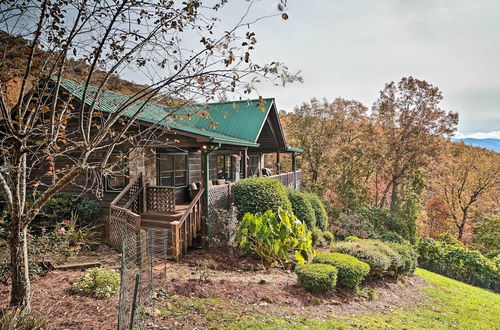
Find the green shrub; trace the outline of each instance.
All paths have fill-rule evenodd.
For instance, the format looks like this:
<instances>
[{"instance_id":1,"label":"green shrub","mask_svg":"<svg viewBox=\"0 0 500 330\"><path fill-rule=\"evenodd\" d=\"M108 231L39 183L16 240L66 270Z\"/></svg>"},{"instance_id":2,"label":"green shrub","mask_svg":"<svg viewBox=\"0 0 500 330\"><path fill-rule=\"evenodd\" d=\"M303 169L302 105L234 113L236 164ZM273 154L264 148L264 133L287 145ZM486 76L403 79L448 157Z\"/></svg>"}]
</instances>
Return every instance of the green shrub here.
<instances>
[{"instance_id":1,"label":"green shrub","mask_svg":"<svg viewBox=\"0 0 500 330\"><path fill-rule=\"evenodd\" d=\"M401 265L402 261L398 253L393 250L382 242L374 240L361 240L357 241L346 241L337 243L332 246L332 252L337 252L350 255L368 264L370 268L370 274L380 276L385 275L391 272L395 272Z\"/></svg>"},{"instance_id":2,"label":"green shrub","mask_svg":"<svg viewBox=\"0 0 500 330\"><path fill-rule=\"evenodd\" d=\"M498 292L500 291L500 278L498 264L493 260L486 257L476 250L471 250L465 247L461 243L454 240L445 239L442 241L434 240L430 238L425 238L418 241L416 245L418 256L419 254L418 262L421 267L470 284L482 287Z\"/></svg>"},{"instance_id":3,"label":"green shrub","mask_svg":"<svg viewBox=\"0 0 500 330\"><path fill-rule=\"evenodd\" d=\"M315 213L313 208L309 200L308 195L292 188L287 188L287 194L292 206L293 213L300 221L304 222L307 226L311 230L317 226Z\"/></svg>"},{"instance_id":4,"label":"green shrub","mask_svg":"<svg viewBox=\"0 0 500 330\"><path fill-rule=\"evenodd\" d=\"M330 244L334 242L335 238L333 233L329 231L324 231L323 234L323 239L327 242L325 243Z\"/></svg>"},{"instance_id":5,"label":"green shrub","mask_svg":"<svg viewBox=\"0 0 500 330\"><path fill-rule=\"evenodd\" d=\"M309 256L314 257L315 253L312 247L312 234L303 223L302 223L292 214L281 209L276 213L270 210L262 214L253 215L249 213L245 214L242 220L240 232L238 234L239 247L245 252L249 252L257 254L272 266L281 265L281 266L290 261L289 256L293 253L297 262L300 264L309 259Z\"/></svg>"},{"instance_id":6,"label":"green shrub","mask_svg":"<svg viewBox=\"0 0 500 330\"><path fill-rule=\"evenodd\" d=\"M380 234L375 234L370 236L370 238L380 240L385 242L389 242L403 244L409 244L409 241L405 240L402 236L394 232L386 232L388 233Z\"/></svg>"},{"instance_id":7,"label":"green shrub","mask_svg":"<svg viewBox=\"0 0 500 330\"><path fill-rule=\"evenodd\" d=\"M403 266L403 262L402 258L397 251L393 250L389 245L389 243L384 242L377 240L364 240L364 244L371 247L375 250L379 251L385 255L390 259L391 263L389 267L388 271L393 273L397 275L397 270Z\"/></svg>"},{"instance_id":8,"label":"green shrub","mask_svg":"<svg viewBox=\"0 0 500 330\"><path fill-rule=\"evenodd\" d=\"M415 270L418 264L418 256L416 252L412 246L408 244L401 244L397 243L387 242L386 244L393 250L398 253L401 259L401 263L397 266L395 270L394 269L396 275L406 275L414 273Z\"/></svg>"},{"instance_id":9,"label":"green shrub","mask_svg":"<svg viewBox=\"0 0 500 330\"><path fill-rule=\"evenodd\" d=\"M323 246L325 243L323 232L318 228L316 227L312 229L312 241L313 247Z\"/></svg>"},{"instance_id":10,"label":"green shrub","mask_svg":"<svg viewBox=\"0 0 500 330\"><path fill-rule=\"evenodd\" d=\"M116 271L103 268L91 268L73 284L73 291L82 294L89 295L99 299L105 299L114 296L118 293L120 284L120 276Z\"/></svg>"},{"instance_id":11,"label":"green shrub","mask_svg":"<svg viewBox=\"0 0 500 330\"><path fill-rule=\"evenodd\" d=\"M345 241L350 242L361 241L363 240L359 238L354 236L347 236L349 237L345 237Z\"/></svg>"},{"instance_id":12,"label":"green shrub","mask_svg":"<svg viewBox=\"0 0 500 330\"><path fill-rule=\"evenodd\" d=\"M82 227L96 224L100 213L100 209L98 201L88 198L83 197L79 197L76 201L76 206L74 207L72 217L76 219L79 226Z\"/></svg>"},{"instance_id":13,"label":"green shrub","mask_svg":"<svg viewBox=\"0 0 500 330\"><path fill-rule=\"evenodd\" d=\"M484 218L484 219L475 225L474 225L472 229L473 233L473 241L475 248L477 248L481 251L483 255L490 256L490 258L494 258L495 256L499 255L500 251L500 235L497 233L500 233L500 216L490 216Z\"/></svg>"},{"instance_id":14,"label":"green shrub","mask_svg":"<svg viewBox=\"0 0 500 330\"><path fill-rule=\"evenodd\" d=\"M91 225L96 223L100 213L99 205L97 201L86 197L73 195L68 193L57 193L52 197L51 197L43 207L41 212L34 219L30 226L30 231L34 234L39 234L44 231L50 232L56 230L59 224L68 220L71 220L76 222L80 228L82 227ZM33 195L28 196L28 202L33 203Z\"/></svg>"},{"instance_id":15,"label":"green shrub","mask_svg":"<svg viewBox=\"0 0 500 330\"><path fill-rule=\"evenodd\" d=\"M464 247L464 244L461 242L455 237L454 236L447 232L442 232L444 233L439 234L437 238L438 241L446 244L451 246Z\"/></svg>"},{"instance_id":16,"label":"green shrub","mask_svg":"<svg viewBox=\"0 0 500 330\"><path fill-rule=\"evenodd\" d=\"M328 229L329 225L328 220L328 215L325 207L323 203L317 195L313 193L307 193L308 198L310 203L313 208L316 220L316 224L320 229L324 231Z\"/></svg>"},{"instance_id":17,"label":"green shrub","mask_svg":"<svg viewBox=\"0 0 500 330\"><path fill-rule=\"evenodd\" d=\"M359 260L352 256L340 253L335 253L319 252L313 261L314 263L327 264L334 266L338 271L338 285L349 288L356 288L364 279L368 275L370 268L368 264Z\"/></svg>"},{"instance_id":18,"label":"green shrub","mask_svg":"<svg viewBox=\"0 0 500 330\"><path fill-rule=\"evenodd\" d=\"M307 291L314 292L330 292L334 290L337 282L337 277L338 271L334 266L323 264L309 264L299 265L294 269L298 276L298 279L301 284Z\"/></svg>"},{"instance_id":19,"label":"green shrub","mask_svg":"<svg viewBox=\"0 0 500 330\"><path fill-rule=\"evenodd\" d=\"M239 213L240 217L248 213L254 214L259 213L264 213L269 210L276 212L280 208L286 211L292 212L292 206L288 197L284 186L277 179L260 177L239 180L234 186L234 201Z\"/></svg>"}]
</instances>

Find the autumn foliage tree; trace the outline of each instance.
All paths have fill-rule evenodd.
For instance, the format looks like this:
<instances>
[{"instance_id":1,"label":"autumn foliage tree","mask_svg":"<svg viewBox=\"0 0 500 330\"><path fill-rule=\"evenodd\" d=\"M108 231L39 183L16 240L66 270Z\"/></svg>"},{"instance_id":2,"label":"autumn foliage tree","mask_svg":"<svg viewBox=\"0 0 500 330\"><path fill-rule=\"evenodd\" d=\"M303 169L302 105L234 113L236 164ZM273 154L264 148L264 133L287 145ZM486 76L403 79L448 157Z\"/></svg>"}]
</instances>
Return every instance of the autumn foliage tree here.
<instances>
[{"instance_id":1,"label":"autumn foliage tree","mask_svg":"<svg viewBox=\"0 0 500 330\"><path fill-rule=\"evenodd\" d=\"M455 132L458 121L458 114L451 112L447 112L439 107L442 95L439 89L428 82L411 77L404 77L397 84L393 82L388 83L380 93L379 97L372 107L372 120L377 132L374 142L380 155L381 165L378 169L378 178L384 186L381 195L374 195L375 202L379 207L390 206L391 211L396 211L401 205L400 194L403 183L412 184L414 178L429 162L439 151L439 142L443 137L448 138Z\"/></svg>"},{"instance_id":2,"label":"autumn foliage tree","mask_svg":"<svg viewBox=\"0 0 500 330\"><path fill-rule=\"evenodd\" d=\"M422 207L422 193L424 189L428 167L440 152L440 147L455 131L458 118L456 113L444 111L439 105L442 98L440 90L428 82L411 77L404 77L398 83L392 82L386 84L372 108L372 112L369 116L366 107L359 102L338 98L331 102L324 100L313 99L295 108L293 113L286 116L285 125L291 141L304 150L301 160L301 166L305 173L305 186L323 196L334 216L357 214L359 219L384 227L375 229L383 232L388 228L397 229L405 238L414 240L416 230L416 222ZM381 222L382 213L385 220Z\"/></svg>"},{"instance_id":3,"label":"autumn foliage tree","mask_svg":"<svg viewBox=\"0 0 500 330\"><path fill-rule=\"evenodd\" d=\"M359 102L338 98L331 102L314 98L309 101L295 108L293 113L286 118L286 131L293 143L303 149L301 166L305 173L306 185L312 190L324 196L331 206L339 211L347 213L369 200L369 193L366 187L366 182L372 170L372 162L369 151L370 147L367 143L370 133L370 128L367 113L367 108Z\"/></svg>"},{"instance_id":4,"label":"autumn foliage tree","mask_svg":"<svg viewBox=\"0 0 500 330\"><path fill-rule=\"evenodd\" d=\"M446 161L440 168L439 179L437 183L448 209L457 233L457 237L460 241L464 239L464 234L471 225L471 221L474 217L474 213L480 206L484 207L488 200L488 195L490 192L497 195L500 190L500 154L480 148L467 146L462 143L454 143L448 146ZM493 205L494 208L499 206Z\"/></svg>"},{"instance_id":5,"label":"autumn foliage tree","mask_svg":"<svg viewBox=\"0 0 500 330\"><path fill-rule=\"evenodd\" d=\"M294 79L283 65L276 61L269 64L254 63L252 55L257 41L255 33L248 29L259 20L246 20L252 1L235 26L221 28L219 18L227 0L214 1L78 0L48 0L26 1L6 0L1 2L0 15L0 30L17 41L1 44L0 116L2 120L0 128L0 192L6 204L8 219L6 226L11 258L11 306L29 310L32 292L30 288L26 236L28 227L44 205L53 195L83 175L87 178L88 189L100 191L103 174L116 172L115 160L131 156L121 152L112 157L124 144L139 150L151 140L161 137L165 132L154 124L143 130L137 123L137 117L153 102L162 103L166 98L191 102L204 102L229 95L239 95L252 92L255 79L277 79L283 83ZM122 72L132 72L144 83L133 91L107 115L101 115L97 109L105 91ZM69 70L83 87L78 91L87 102L74 102L74 96L60 87ZM175 108L158 115L158 123L175 115ZM31 172L38 168L49 168L42 177L32 177ZM73 63L84 64L77 76L70 67ZM57 159L64 159L65 166L58 167ZM284 10L284 1L280 1L279 11ZM21 44L26 45L25 50L18 52ZM32 201L27 198L30 189L33 197ZM103 155L96 158L96 151Z\"/></svg>"}]
</instances>

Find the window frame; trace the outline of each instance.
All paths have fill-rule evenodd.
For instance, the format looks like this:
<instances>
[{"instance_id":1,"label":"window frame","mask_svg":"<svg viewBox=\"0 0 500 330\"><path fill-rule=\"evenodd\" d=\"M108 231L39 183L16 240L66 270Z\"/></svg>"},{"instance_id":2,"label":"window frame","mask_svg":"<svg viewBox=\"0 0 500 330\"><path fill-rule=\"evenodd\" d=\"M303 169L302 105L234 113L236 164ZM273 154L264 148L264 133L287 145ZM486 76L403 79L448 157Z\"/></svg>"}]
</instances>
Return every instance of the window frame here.
<instances>
[{"instance_id":1,"label":"window frame","mask_svg":"<svg viewBox=\"0 0 500 330\"><path fill-rule=\"evenodd\" d=\"M260 165L261 159L261 155L251 154L252 155L248 155L247 168L248 176L251 177L259 176L261 169L261 163ZM251 160L252 158L257 160L256 164L251 164ZM254 174L253 172L252 174L250 168L254 168L255 170Z\"/></svg>"},{"instance_id":2,"label":"window frame","mask_svg":"<svg viewBox=\"0 0 500 330\"><path fill-rule=\"evenodd\" d=\"M130 181L130 169L127 162L126 166L126 170L124 174L123 175L125 179L125 183L123 188L117 189L112 188L109 184L109 175L103 175L103 179L104 191L106 193L119 193L123 191L126 188ZM114 151L113 153L112 151L110 158L114 156L115 155L120 154L120 152L118 152Z\"/></svg>"},{"instance_id":3,"label":"window frame","mask_svg":"<svg viewBox=\"0 0 500 330\"><path fill-rule=\"evenodd\" d=\"M234 159L231 154L218 154L220 155L216 155L217 171L217 179L222 179L232 181L234 180L234 170L235 166ZM219 178L219 157L223 157L223 166L222 170L223 176L222 178ZM229 161L229 168L228 165L228 159Z\"/></svg>"},{"instance_id":4,"label":"window frame","mask_svg":"<svg viewBox=\"0 0 500 330\"><path fill-rule=\"evenodd\" d=\"M161 155L173 156L172 161L172 169L173 187L181 189L189 186L189 152L177 152L179 151L172 152L159 149L156 153L157 157L157 163L156 161L157 171L157 178L158 186L162 186L161 177L160 165L161 159ZM185 173L185 184L181 185L176 185L176 170L175 166L176 156L185 156L185 170L183 170Z\"/></svg>"}]
</instances>

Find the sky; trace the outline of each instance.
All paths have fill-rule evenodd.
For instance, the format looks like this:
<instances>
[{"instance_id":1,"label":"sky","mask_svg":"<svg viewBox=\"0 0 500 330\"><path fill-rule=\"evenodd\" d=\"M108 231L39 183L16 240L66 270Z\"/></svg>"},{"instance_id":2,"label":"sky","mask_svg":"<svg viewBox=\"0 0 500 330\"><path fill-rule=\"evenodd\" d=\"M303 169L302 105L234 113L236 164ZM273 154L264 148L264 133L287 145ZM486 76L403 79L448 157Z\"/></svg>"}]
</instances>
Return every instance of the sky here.
<instances>
[{"instance_id":1,"label":"sky","mask_svg":"<svg viewBox=\"0 0 500 330\"><path fill-rule=\"evenodd\" d=\"M459 112L458 136L467 137L479 133L486 137L500 137L500 0L296 0L288 0L288 21L275 17L261 21L253 27L258 39L258 47L254 57L259 61L278 60L287 64L291 71L300 71L305 83L295 83L284 87L260 86L259 93L265 97L275 97L278 109L288 111L313 97L332 99L339 97L357 100L370 107L386 83L410 75L427 81L439 87L443 94L442 109ZM224 23L231 24L245 9L249 2L242 0L232 0L224 13ZM277 0L261 0L254 4L250 15L254 17L277 13Z\"/></svg>"}]
</instances>

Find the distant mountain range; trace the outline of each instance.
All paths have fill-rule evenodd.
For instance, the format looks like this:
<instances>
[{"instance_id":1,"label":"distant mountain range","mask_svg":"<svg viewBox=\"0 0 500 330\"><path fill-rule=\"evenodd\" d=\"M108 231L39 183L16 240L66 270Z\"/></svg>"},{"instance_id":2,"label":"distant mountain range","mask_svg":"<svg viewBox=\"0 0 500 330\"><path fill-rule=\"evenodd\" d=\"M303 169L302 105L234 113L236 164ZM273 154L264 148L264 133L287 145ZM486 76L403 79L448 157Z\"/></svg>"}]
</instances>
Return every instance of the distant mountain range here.
<instances>
[{"instance_id":1,"label":"distant mountain range","mask_svg":"<svg viewBox=\"0 0 500 330\"><path fill-rule=\"evenodd\" d=\"M452 141L462 141L466 144L480 147L495 151L496 152L500 152L500 139L488 138L483 139L473 138L465 138L459 139L457 138L453 138Z\"/></svg>"}]
</instances>

